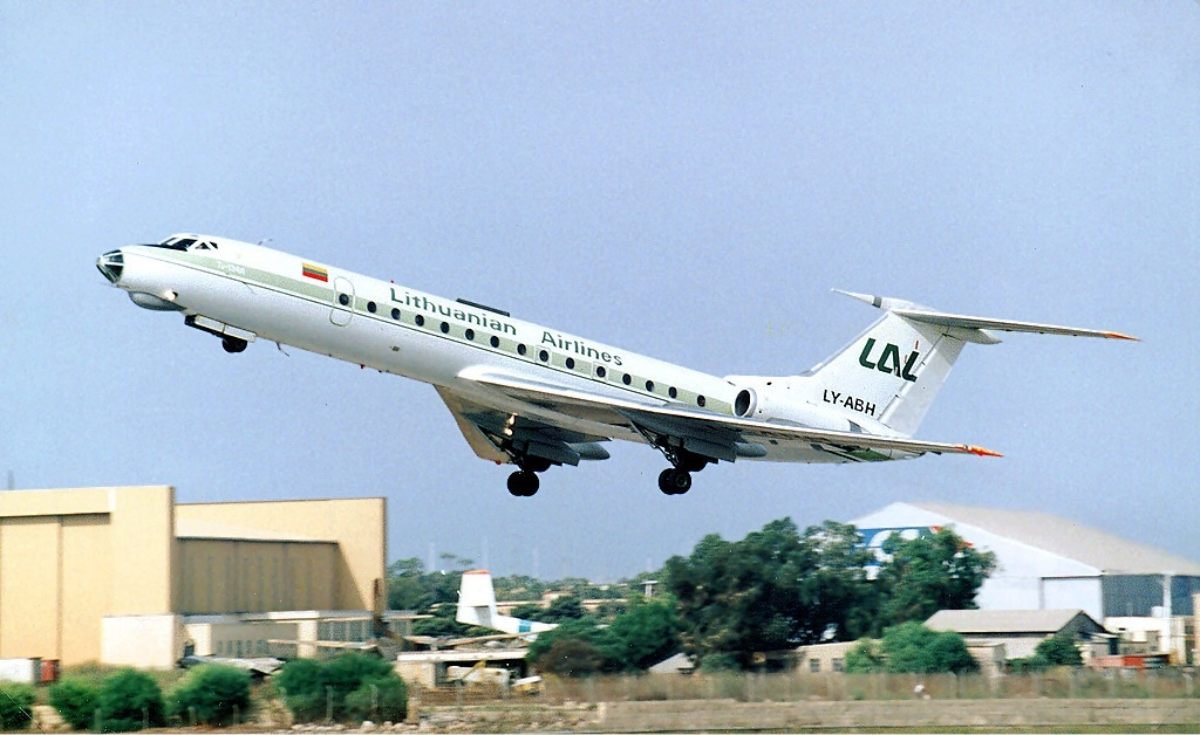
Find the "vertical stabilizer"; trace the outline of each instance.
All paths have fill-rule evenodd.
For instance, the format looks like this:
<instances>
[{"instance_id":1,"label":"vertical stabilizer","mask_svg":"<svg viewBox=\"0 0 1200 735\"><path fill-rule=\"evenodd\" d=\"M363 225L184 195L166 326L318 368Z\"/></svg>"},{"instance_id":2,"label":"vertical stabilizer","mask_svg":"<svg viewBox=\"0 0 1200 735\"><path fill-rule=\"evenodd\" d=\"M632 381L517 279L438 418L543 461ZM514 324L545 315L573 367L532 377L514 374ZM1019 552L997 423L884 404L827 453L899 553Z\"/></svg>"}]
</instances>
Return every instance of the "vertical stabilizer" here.
<instances>
[{"instance_id":1,"label":"vertical stabilizer","mask_svg":"<svg viewBox=\"0 0 1200 735\"><path fill-rule=\"evenodd\" d=\"M456 618L457 622L472 625L492 628L496 627L497 610L493 585L490 572L483 570L465 571L462 575Z\"/></svg>"}]
</instances>

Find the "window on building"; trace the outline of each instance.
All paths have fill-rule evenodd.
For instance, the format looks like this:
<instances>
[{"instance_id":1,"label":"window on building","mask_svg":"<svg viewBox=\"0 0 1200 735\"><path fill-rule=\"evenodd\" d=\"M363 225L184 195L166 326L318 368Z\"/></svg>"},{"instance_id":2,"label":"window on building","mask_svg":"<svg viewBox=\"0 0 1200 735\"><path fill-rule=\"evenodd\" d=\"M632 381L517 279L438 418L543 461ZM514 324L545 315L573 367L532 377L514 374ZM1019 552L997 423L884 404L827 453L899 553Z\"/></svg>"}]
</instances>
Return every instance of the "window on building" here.
<instances>
[{"instance_id":1,"label":"window on building","mask_svg":"<svg viewBox=\"0 0 1200 735\"><path fill-rule=\"evenodd\" d=\"M809 659L809 668L811 673L820 673L821 669L821 664L820 660L816 658Z\"/></svg>"}]
</instances>

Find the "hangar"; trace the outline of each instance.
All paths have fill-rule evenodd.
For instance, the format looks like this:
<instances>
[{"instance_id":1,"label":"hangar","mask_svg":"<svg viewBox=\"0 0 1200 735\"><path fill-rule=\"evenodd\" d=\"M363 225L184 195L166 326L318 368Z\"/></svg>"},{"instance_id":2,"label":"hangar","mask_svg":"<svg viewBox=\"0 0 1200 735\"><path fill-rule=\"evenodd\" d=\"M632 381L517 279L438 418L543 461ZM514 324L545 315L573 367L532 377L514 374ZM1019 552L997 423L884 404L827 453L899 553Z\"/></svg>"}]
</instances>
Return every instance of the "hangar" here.
<instances>
[{"instance_id":1,"label":"hangar","mask_svg":"<svg viewBox=\"0 0 1200 735\"><path fill-rule=\"evenodd\" d=\"M53 658L65 665L93 662L163 668L172 666L182 653L187 616L310 611L371 610L376 581L386 577L386 501L383 497L299 501L176 504L174 487L142 486L0 492L0 658Z\"/></svg>"},{"instance_id":2,"label":"hangar","mask_svg":"<svg viewBox=\"0 0 1200 735\"><path fill-rule=\"evenodd\" d=\"M1200 564L1066 519L1042 512L991 509L933 503L897 502L853 521L869 548L879 550L887 537L896 532L911 537L950 527L969 544L996 553L998 568L982 586L976 600L981 610L1081 610L1114 631L1128 626L1118 619L1151 618L1161 621L1163 650L1178 650L1182 657L1185 645L1171 620L1193 615L1193 595L1200 592Z\"/></svg>"}]
</instances>

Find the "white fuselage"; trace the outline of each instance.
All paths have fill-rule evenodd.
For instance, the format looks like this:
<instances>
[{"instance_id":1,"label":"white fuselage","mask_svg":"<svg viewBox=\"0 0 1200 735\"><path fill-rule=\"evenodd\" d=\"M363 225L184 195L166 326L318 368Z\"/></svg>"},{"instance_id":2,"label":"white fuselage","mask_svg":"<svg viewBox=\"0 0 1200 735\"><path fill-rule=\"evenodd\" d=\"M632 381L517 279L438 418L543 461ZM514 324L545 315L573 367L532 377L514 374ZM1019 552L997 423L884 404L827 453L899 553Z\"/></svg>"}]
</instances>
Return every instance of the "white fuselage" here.
<instances>
[{"instance_id":1,"label":"white fuselage","mask_svg":"<svg viewBox=\"0 0 1200 735\"><path fill-rule=\"evenodd\" d=\"M613 427L491 392L482 395L476 382L462 379L477 371L499 370L601 397L654 406L675 406L733 416L738 393L749 387L755 391L754 417L825 429L850 430L847 421L787 389L770 387L771 378L720 378L510 317L505 313L477 305L450 300L257 245L206 236L192 236L211 246L205 249L172 249L159 245L130 245L101 257L101 261L119 253L118 274L104 273L143 307L179 311L204 329L246 341L265 339L453 390L505 411L538 418L587 434L614 435ZM794 447L757 458L778 461L840 461L825 452ZM614 438L644 441L638 431L624 427ZM864 417L867 431L889 433Z\"/></svg>"}]
</instances>

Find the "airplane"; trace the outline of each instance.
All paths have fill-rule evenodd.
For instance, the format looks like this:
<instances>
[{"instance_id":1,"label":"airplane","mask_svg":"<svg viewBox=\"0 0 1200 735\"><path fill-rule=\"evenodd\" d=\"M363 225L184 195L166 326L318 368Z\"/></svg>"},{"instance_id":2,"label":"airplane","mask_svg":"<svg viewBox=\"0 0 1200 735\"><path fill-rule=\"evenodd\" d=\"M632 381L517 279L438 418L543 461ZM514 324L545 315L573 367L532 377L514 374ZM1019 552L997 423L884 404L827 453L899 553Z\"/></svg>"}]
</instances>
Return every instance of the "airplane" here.
<instances>
[{"instance_id":1,"label":"airplane","mask_svg":"<svg viewBox=\"0 0 1200 735\"><path fill-rule=\"evenodd\" d=\"M557 624L526 620L511 616L498 615L493 585L490 572L483 570L473 570L463 572L460 584L460 589L455 621L460 623L493 629L512 634L518 634L532 638L535 634L556 628Z\"/></svg>"},{"instance_id":2,"label":"airplane","mask_svg":"<svg viewBox=\"0 0 1200 735\"><path fill-rule=\"evenodd\" d=\"M262 246L216 236L179 234L157 243L126 246L101 255L96 264L102 275L144 309L182 313L185 324L218 337L225 351L237 354L259 339L291 346L433 385L471 448L481 458L517 467L506 483L511 495L528 498L539 490L539 473L554 467L610 458L603 442L618 439L647 444L661 452L670 466L659 475L658 487L667 496L688 493L693 474L711 464L741 460L813 463L851 463L911 459L927 454L1001 455L981 447L912 439L965 344L998 344L997 331L1136 340L1120 333L946 313L898 299L835 290L884 311L880 317L846 346L806 372L791 376L710 375L511 317L509 312L464 299L450 300Z\"/></svg>"}]
</instances>

